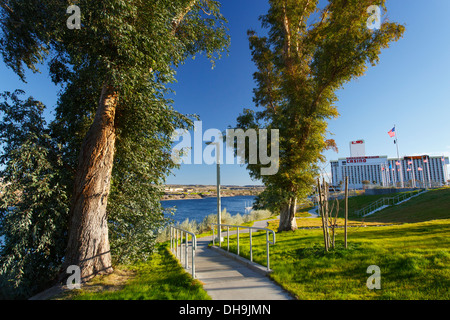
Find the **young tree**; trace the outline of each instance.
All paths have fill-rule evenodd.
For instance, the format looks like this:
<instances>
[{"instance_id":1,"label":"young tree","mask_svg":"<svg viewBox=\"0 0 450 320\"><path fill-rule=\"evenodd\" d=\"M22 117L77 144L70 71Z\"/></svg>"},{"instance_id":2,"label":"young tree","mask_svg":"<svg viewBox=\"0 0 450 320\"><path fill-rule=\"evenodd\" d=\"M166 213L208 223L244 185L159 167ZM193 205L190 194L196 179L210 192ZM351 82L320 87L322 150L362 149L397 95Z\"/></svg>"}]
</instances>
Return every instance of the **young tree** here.
<instances>
[{"instance_id":1,"label":"young tree","mask_svg":"<svg viewBox=\"0 0 450 320\"><path fill-rule=\"evenodd\" d=\"M74 184L71 196L68 242L64 264L80 266L82 279L87 280L99 273L109 273L112 269L107 218L107 206L110 193L114 164L121 166L116 176L128 181L141 182L146 176L136 177L136 172L125 171L129 164L124 163L137 153L138 157L133 163L145 161L145 155L160 156L167 147L167 132L179 125L184 128L190 121L174 111L169 101L164 98L167 83L174 81L174 69L188 57L203 52L212 60L216 59L228 42L224 19L220 13L218 1L209 0L194 0L146 1L138 0L76 1L81 13L81 28L69 29L67 25L67 2L50 0L7 0L0 2L2 27L1 50L5 62L24 80L23 65L36 72L37 64L47 59L52 80L63 85L63 89L58 110L59 119L56 128L66 133L74 133L73 137L64 136L67 155L76 164L73 169ZM152 164L152 156L145 165L141 163L136 170L142 169L146 172L166 168L170 156L164 155L164 163ZM75 118L77 127L67 123ZM80 155L74 160L75 149ZM120 185L114 188L120 194ZM140 148L151 148L146 152ZM80 145L73 141L82 141Z\"/></svg>"},{"instance_id":2,"label":"young tree","mask_svg":"<svg viewBox=\"0 0 450 320\"><path fill-rule=\"evenodd\" d=\"M334 140L327 140L327 120L338 116L336 91L346 83L365 74L369 64L374 65L378 62L381 50L388 47L391 42L399 39L405 30L403 26L385 20L377 30L369 29L368 24L369 15L367 11L370 5L377 5L386 10L384 0L329 0L322 9L317 0L270 0L270 8L268 13L261 17L262 26L268 30L268 36L258 36L254 30L248 32L251 51L257 70L254 74L256 85L254 92L254 103L263 110L257 112L247 109L237 120L237 126L242 129L257 128L279 129L279 143L280 153L279 170L276 175L260 176L260 165L249 164L247 159L247 167L254 178L261 179L267 188L262 197L277 199L271 202L272 209L280 210L280 220L279 231L293 230L297 229L295 217L297 199L306 197L314 186L319 169L318 163L325 160L321 153L327 148L336 148Z\"/></svg>"}]
</instances>

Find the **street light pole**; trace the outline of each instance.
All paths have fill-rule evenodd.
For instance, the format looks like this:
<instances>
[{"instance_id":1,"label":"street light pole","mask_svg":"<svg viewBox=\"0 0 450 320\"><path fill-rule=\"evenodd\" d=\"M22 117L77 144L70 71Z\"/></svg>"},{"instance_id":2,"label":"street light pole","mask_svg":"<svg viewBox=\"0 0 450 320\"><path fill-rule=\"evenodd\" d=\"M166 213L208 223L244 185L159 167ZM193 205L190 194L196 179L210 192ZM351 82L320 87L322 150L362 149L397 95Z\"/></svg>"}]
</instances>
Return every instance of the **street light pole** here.
<instances>
[{"instance_id":1,"label":"street light pole","mask_svg":"<svg viewBox=\"0 0 450 320\"><path fill-rule=\"evenodd\" d=\"M217 160L216 158L217 166L217 177L216 181L217 187L217 203L218 227L219 247L221 247L221 240L222 242L221 233L221 206L220 185L220 152L219 143L216 143L216 152Z\"/></svg>"},{"instance_id":2,"label":"street light pole","mask_svg":"<svg viewBox=\"0 0 450 320\"><path fill-rule=\"evenodd\" d=\"M217 221L218 229L219 247L221 247L222 238L221 235L221 207L220 186L220 144L219 142L215 142L209 141L211 142L206 142L207 145L212 145L212 144L216 145L216 182L217 204Z\"/></svg>"}]
</instances>

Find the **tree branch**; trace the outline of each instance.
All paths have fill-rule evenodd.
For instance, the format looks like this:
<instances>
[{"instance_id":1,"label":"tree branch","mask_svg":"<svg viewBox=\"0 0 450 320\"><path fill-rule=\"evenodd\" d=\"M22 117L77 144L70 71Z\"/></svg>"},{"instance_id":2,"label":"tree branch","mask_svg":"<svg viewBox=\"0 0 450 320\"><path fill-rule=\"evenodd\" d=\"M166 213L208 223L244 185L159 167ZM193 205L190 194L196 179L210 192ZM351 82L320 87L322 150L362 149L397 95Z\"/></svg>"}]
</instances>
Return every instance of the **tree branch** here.
<instances>
[{"instance_id":1,"label":"tree branch","mask_svg":"<svg viewBox=\"0 0 450 320\"><path fill-rule=\"evenodd\" d=\"M189 13L196 4L199 1L197 0L191 0L184 10L181 12L173 19L172 24L172 35L176 35L175 34L179 26L183 20L185 16Z\"/></svg>"},{"instance_id":2,"label":"tree branch","mask_svg":"<svg viewBox=\"0 0 450 320\"><path fill-rule=\"evenodd\" d=\"M283 13L283 24L286 38L285 39L285 57L287 64L290 64L289 60L290 60L291 39L290 31L289 20L287 16L287 10L286 5L287 7L287 1L285 0L282 7Z\"/></svg>"},{"instance_id":3,"label":"tree branch","mask_svg":"<svg viewBox=\"0 0 450 320\"><path fill-rule=\"evenodd\" d=\"M6 1L0 1L0 6L2 7L11 13L15 13L14 12L5 2Z\"/></svg>"}]
</instances>

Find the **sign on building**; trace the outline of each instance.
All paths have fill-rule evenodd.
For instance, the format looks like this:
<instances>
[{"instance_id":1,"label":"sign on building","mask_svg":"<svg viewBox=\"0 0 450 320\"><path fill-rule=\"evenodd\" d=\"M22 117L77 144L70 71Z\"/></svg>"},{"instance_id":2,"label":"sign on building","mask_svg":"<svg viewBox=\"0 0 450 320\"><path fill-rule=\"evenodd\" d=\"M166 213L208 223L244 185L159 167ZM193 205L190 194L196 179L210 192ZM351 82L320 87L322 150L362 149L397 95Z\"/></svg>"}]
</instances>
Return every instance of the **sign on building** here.
<instances>
[{"instance_id":1,"label":"sign on building","mask_svg":"<svg viewBox=\"0 0 450 320\"><path fill-rule=\"evenodd\" d=\"M363 140L358 140L356 141L351 141L350 144L350 156L353 157L364 157L365 155L365 141Z\"/></svg>"}]
</instances>

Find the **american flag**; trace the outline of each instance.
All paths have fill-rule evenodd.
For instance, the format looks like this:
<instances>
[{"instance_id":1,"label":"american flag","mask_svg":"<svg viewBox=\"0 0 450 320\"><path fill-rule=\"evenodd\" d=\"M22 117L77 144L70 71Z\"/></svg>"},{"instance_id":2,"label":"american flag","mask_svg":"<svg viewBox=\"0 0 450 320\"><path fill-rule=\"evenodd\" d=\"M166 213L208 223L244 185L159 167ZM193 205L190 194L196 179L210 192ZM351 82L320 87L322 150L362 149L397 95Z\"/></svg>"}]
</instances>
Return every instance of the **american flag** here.
<instances>
[{"instance_id":1,"label":"american flag","mask_svg":"<svg viewBox=\"0 0 450 320\"><path fill-rule=\"evenodd\" d=\"M412 161L408 161L408 165L412 165Z\"/></svg>"},{"instance_id":2,"label":"american flag","mask_svg":"<svg viewBox=\"0 0 450 320\"><path fill-rule=\"evenodd\" d=\"M421 171L424 170L420 167L418 167L418 171Z\"/></svg>"},{"instance_id":3,"label":"american flag","mask_svg":"<svg viewBox=\"0 0 450 320\"><path fill-rule=\"evenodd\" d=\"M391 138L395 136L395 128L396 127L392 128L393 129L388 132L388 133Z\"/></svg>"}]
</instances>

